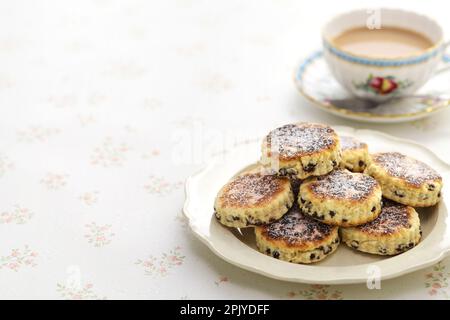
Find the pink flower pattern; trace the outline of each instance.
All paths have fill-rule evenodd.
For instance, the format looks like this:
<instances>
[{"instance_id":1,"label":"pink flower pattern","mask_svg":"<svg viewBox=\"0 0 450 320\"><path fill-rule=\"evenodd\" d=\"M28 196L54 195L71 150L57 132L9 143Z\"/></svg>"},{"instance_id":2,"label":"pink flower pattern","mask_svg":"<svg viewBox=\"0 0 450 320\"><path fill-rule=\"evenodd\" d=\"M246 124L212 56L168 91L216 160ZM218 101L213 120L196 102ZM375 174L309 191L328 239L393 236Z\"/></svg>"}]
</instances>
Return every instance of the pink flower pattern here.
<instances>
[{"instance_id":1,"label":"pink flower pattern","mask_svg":"<svg viewBox=\"0 0 450 320\"><path fill-rule=\"evenodd\" d=\"M68 175L67 174L55 173L47 173L45 177L40 180L41 184L43 184L47 189L52 190L58 190L66 186L67 184Z\"/></svg>"},{"instance_id":2,"label":"pink flower pattern","mask_svg":"<svg viewBox=\"0 0 450 320\"><path fill-rule=\"evenodd\" d=\"M92 124L96 123L96 119L92 114L88 114L84 115L85 114L79 114L77 117L79 122L82 128L83 127L87 127Z\"/></svg>"},{"instance_id":3,"label":"pink flower pattern","mask_svg":"<svg viewBox=\"0 0 450 320\"><path fill-rule=\"evenodd\" d=\"M85 236L89 243L96 247L102 247L107 245L111 243L112 239L115 235L111 230L113 225L108 224L102 225L98 225L94 222L85 225L87 230Z\"/></svg>"},{"instance_id":4,"label":"pink flower pattern","mask_svg":"<svg viewBox=\"0 0 450 320\"><path fill-rule=\"evenodd\" d=\"M36 142L45 142L49 140L49 138L54 136L60 133L62 131L56 128L51 128L39 126L30 126L30 127L20 130L17 131L17 133L18 141L23 142L33 143Z\"/></svg>"},{"instance_id":5,"label":"pink flower pattern","mask_svg":"<svg viewBox=\"0 0 450 320\"><path fill-rule=\"evenodd\" d=\"M216 286L219 286L224 283L228 283L229 282L229 278L226 276L219 276L219 278L214 282Z\"/></svg>"},{"instance_id":6,"label":"pink flower pattern","mask_svg":"<svg viewBox=\"0 0 450 320\"><path fill-rule=\"evenodd\" d=\"M112 167L120 167L125 163L127 154L130 149L126 143L118 143L114 142L112 138L108 137L97 147L95 148L91 157L91 164L97 166L101 166L105 168Z\"/></svg>"},{"instance_id":7,"label":"pink flower pattern","mask_svg":"<svg viewBox=\"0 0 450 320\"><path fill-rule=\"evenodd\" d=\"M150 194L161 195L167 195L180 188L183 186L183 182L181 181L176 182L172 183L167 181L165 178L158 176L151 175L147 184L144 185L144 189Z\"/></svg>"},{"instance_id":8,"label":"pink flower pattern","mask_svg":"<svg viewBox=\"0 0 450 320\"><path fill-rule=\"evenodd\" d=\"M169 274L169 271L175 267L180 266L184 263L185 256L180 255L181 247L178 246L171 250L167 253L163 253L159 258L157 258L151 255L145 259L139 259L134 263L143 267L146 275L156 275L164 277Z\"/></svg>"},{"instance_id":9,"label":"pink flower pattern","mask_svg":"<svg viewBox=\"0 0 450 320\"><path fill-rule=\"evenodd\" d=\"M290 298L301 297L308 300L343 300L342 292L338 290L331 290L331 287L328 285L310 285L308 289L296 291L291 291L286 295Z\"/></svg>"},{"instance_id":10,"label":"pink flower pattern","mask_svg":"<svg viewBox=\"0 0 450 320\"><path fill-rule=\"evenodd\" d=\"M425 286L428 290L428 294L431 296L440 296L446 299L450 299L450 296L448 292L448 278L450 274L447 270L445 265L441 261L439 263L433 266L431 272L425 274Z\"/></svg>"},{"instance_id":11,"label":"pink flower pattern","mask_svg":"<svg viewBox=\"0 0 450 320\"><path fill-rule=\"evenodd\" d=\"M78 287L76 286L70 286L65 284L57 283L57 291L61 296L63 298L67 300L106 300L106 297L101 297L93 291L93 284L89 283Z\"/></svg>"},{"instance_id":12,"label":"pink flower pattern","mask_svg":"<svg viewBox=\"0 0 450 320\"><path fill-rule=\"evenodd\" d=\"M8 269L16 272L20 270L21 268L26 267L34 267L37 265L35 261L38 254L34 251L30 249L26 244L23 249L15 248L17 249L12 249L10 254L6 256L0 256L0 270L4 269Z\"/></svg>"},{"instance_id":13,"label":"pink flower pattern","mask_svg":"<svg viewBox=\"0 0 450 320\"><path fill-rule=\"evenodd\" d=\"M7 156L0 153L0 178L7 172L13 169L14 168L14 164L11 162Z\"/></svg>"},{"instance_id":14,"label":"pink flower pattern","mask_svg":"<svg viewBox=\"0 0 450 320\"><path fill-rule=\"evenodd\" d=\"M11 210L0 213L0 224L24 224L30 220L33 215L33 213L28 209L17 205Z\"/></svg>"},{"instance_id":15,"label":"pink flower pattern","mask_svg":"<svg viewBox=\"0 0 450 320\"><path fill-rule=\"evenodd\" d=\"M158 157L159 155L160 157L160 151L157 149L152 149L152 150L142 153L142 159L146 160Z\"/></svg>"},{"instance_id":16,"label":"pink flower pattern","mask_svg":"<svg viewBox=\"0 0 450 320\"><path fill-rule=\"evenodd\" d=\"M179 212L175 218L175 222L176 221L180 224L182 228L187 228L188 226L188 220L183 213L184 212Z\"/></svg>"},{"instance_id":17,"label":"pink flower pattern","mask_svg":"<svg viewBox=\"0 0 450 320\"><path fill-rule=\"evenodd\" d=\"M92 206L98 202L98 198L99 192L97 191L92 191L90 192L86 192L80 195L79 199L86 205L88 206Z\"/></svg>"}]
</instances>

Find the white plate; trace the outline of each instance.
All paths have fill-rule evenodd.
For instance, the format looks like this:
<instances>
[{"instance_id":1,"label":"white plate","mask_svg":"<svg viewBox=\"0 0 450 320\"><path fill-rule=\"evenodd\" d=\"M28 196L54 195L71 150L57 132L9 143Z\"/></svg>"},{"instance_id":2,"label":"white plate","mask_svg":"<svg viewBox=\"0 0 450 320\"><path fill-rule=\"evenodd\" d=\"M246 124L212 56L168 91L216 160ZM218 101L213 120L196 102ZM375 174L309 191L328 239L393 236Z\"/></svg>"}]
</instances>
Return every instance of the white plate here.
<instances>
[{"instance_id":1,"label":"white plate","mask_svg":"<svg viewBox=\"0 0 450 320\"><path fill-rule=\"evenodd\" d=\"M253 228L236 230L222 226L213 216L213 203L218 190L239 171L258 160L260 151L260 144L256 142L234 149L221 158L217 158L201 172L189 178L186 183L186 198L184 212L189 221L190 227L197 237L207 245L212 251L225 260L239 267L276 279L295 282L322 284L341 284L366 282L369 274L374 270L371 266L379 267L381 279L393 278L432 265L450 254L450 223L446 203L450 203L449 191L443 189L441 202L435 207L418 210L423 228L423 240L414 248L400 255L388 257L366 254L353 250L342 244L334 254L321 262L311 265L303 265L284 262L265 255L256 250ZM442 174L445 182L450 181L450 165L446 164L426 148L413 142L393 137L379 132L367 130L358 130L346 127L334 127L338 133L356 137L368 143L371 152L386 151L398 151L426 162Z\"/></svg>"},{"instance_id":2,"label":"white plate","mask_svg":"<svg viewBox=\"0 0 450 320\"><path fill-rule=\"evenodd\" d=\"M405 98L395 98L384 103L371 103L354 97L350 94L335 80L328 67L323 57L322 51L317 51L302 61L295 71L294 78L294 82L299 92L315 106L327 112L349 119L367 122L382 123L390 123L411 121L426 117L437 112L447 109L450 104L450 93L448 84L450 81L450 64L443 64L442 70L447 70L436 74L413 96Z\"/></svg>"}]
</instances>

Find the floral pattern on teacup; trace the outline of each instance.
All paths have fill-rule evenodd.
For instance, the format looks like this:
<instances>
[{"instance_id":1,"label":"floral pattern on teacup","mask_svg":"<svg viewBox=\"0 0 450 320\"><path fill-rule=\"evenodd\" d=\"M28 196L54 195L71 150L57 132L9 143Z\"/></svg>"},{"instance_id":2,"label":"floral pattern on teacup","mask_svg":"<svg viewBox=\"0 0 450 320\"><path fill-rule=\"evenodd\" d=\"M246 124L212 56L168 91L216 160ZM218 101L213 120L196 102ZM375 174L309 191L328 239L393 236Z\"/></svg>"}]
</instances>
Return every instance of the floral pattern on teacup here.
<instances>
[{"instance_id":1,"label":"floral pattern on teacup","mask_svg":"<svg viewBox=\"0 0 450 320\"><path fill-rule=\"evenodd\" d=\"M367 80L361 83L353 82L356 89L365 91L373 93L377 95L387 95L391 94L396 93L411 86L414 83L410 80L398 80L393 76L389 76L383 77L370 74L367 79Z\"/></svg>"}]
</instances>

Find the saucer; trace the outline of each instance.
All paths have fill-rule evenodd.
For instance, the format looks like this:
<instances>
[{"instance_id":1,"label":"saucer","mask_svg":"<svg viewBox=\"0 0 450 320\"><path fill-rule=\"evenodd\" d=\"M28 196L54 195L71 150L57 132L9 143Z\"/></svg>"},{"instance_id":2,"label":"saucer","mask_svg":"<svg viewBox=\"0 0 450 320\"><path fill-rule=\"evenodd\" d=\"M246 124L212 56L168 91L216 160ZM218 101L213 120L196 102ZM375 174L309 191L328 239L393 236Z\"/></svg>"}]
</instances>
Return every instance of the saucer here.
<instances>
[{"instance_id":1,"label":"saucer","mask_svg":"<svg viewBox=\"0 0 450 320\"><path fill-rule=\"evenodd\" d=\"M294 81L298 90L305 97L315 106L323 110L345 118L367 122L384 123L393 123L411 121L430 116L430 115L443 110L450 105L450 92L448 84L450 83L450 74L449 70L442 71L433 76L415 95L402 98L397 97L385 102L373 102L356 98L349 93L335 80L324 59L322 51L316 51L301 62L295 73Z\"/></svg>"}]
</instances>

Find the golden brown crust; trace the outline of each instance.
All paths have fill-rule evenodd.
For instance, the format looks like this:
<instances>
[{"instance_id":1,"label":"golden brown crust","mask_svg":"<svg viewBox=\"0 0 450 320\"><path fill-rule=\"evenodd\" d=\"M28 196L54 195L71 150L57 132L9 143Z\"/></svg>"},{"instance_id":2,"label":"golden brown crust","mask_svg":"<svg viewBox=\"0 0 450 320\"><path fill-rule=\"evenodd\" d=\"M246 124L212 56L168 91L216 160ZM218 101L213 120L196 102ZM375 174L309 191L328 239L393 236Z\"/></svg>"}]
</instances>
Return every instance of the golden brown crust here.
<instances>
[{"instance_id":1,"label":"golden brown crust","mask_svg":"<svg viewBox=\"0 0 450 320\"><path fill-rule=\"evenodd\" d=\"M412 248L419 243L421 236L420 218L414 208L400 204L384 199L382 211L378 218L368 223L359 226L348 228L341 228L340 232L343 242L354 249L369 253L381 255L396 255Z\"/></svg>"},{"instance_id":2,"label":"golden brown crust","mask_svg":"<svg viewBox=\"0 0 450 320\"><path fill-rule=\"evenodd\" d=\"M218 196L218 203L223 207L247 208L248 207L260 207L266 205L276 197L279 193L283 192L290 183L289 179L287 178L271 175L255 173L246 174L240 175L223 187Z\"/></svg>"},{"instance_id":3,"label":"golden brown crust","mask_svg":"<svg viewBox=\"0 0 450 320\"><path fill-rule=\"evenodd\" d=\"M309 156L323 152L337 147L339 142L339 138L335 132L331 127L322 124L310 123L297 123L295 124L288 124L271 131L265 138L263 142L264 147L263 148L267 152L266 156L271 157L274 155L278 156L280 161L286 161L297 160L304 156Z\"/></svg>"},{"instance_id":4,"label":"golden brown crust","mask_svg":"<svg viewBox=\"0 0 450 320\"><path fill-rule=\"evenodd\" d=\"M385 153L378 153L371 155L369 165L364 172L375 178L381 186L384 197L406 205L417 207L423 207L432 206L440 201L442 185L442 177L434 170L424 163L396 152L389 152Z\"/></svg>"},{"instance_id":5,"label":"golden brown crust","mask_svg":"<svg viewBox=\"0 0 450 320\"><path fill-rule=\"evenodd\" d=\"M237 176L225 185L219 192L216 198L214 206L214 214L220 223L229 227L242 228L265 224L275 221L282 217L292 205L294 201L294 196L290 182L288 178L271 175L266 172L249 173L247 172Z\"/></svg>"},{"instance_id":6,"label":"golden brown crust","mask_svg":"<svg viewBox=\"0 0 450 320\"><path fill-rule=\"evenodd\" d=\"M348 227L362 224L371 221L377 217L381 210L381 199L382 193L379 185L373 177L360 173L352 173L344 169L338 169L325 176L310 178L301 185L298 199L298 203L303 212L318 220L328 224Z\"/></svg>"},{"instance_id":7,"label":"golden brown crust","mask_svg":"<svg viewBox=\"0 0 450 320\"><path fill-rule=\"evenodd\" d=\"M317 176L326 174L339 166L341 154L339 138L332 128L321 124L305 123L298 123L283 126L272 131L263 141L261 163L282 175L304 179L310 176Z\"/></svg>"},{"instance_id":8,"label":"golden brown crust","mask_svg":"<svg viewBox=\"0 0 450 320\"><path fill-rule=\"evenodd\" d=\"M330 226L315 220L301 212L298 206L294 205L281 219L271 224L257 227L255 229L256 234L266 242L275 247L288 247L303 251L308 251L316 248L323 244L334 240L337 236L337 227Z\"/></svg>"},{"instance_id":9,"label":"golden brown crust","mask_svg":"<svg viewBox=\"0 0 450 320\"><path fill-rule=\"evenodd\" d=\"M382 153L376 153L371 155L371 163L381 168L385 173L391 177L400 179L402 180L411 187L420 188L425 183L431 183L435 181L441 181L442 177L433 169L426 164L420 161L397 152L386 152Z\"/></svg>"},{"instance_id":10,"label":"golden brown crust","mask_svg":"<svg viewBox=\"0 0 450 320\"><path fill-rule=\"evenodd\" d=\"M398 232L402 229L411 227L411 220L415 212L414 208L396 203L388 200L384 199L383 203L382 210L379 216L374 220L365 224L356 227L359 231L363 233L376 235L382 237L390 236Z\"/></svg>"},{"instance_id":11,"label":"golden brown crust","mask_svg":"<svg viewBox=\"0 0 450 320\"><path fill-rule=\"evenodd\" d=\"M327 175L318 177L311 178L301 186L302 190L307 189L307 192L313 197L320 200L331 199L350 201L354 203L361 203L373 195L379 187L377 181L369 175L358 173L351 173L350 171L343 169L337 169Z\"/></svg>"},{"instance_id":12,"label":"golden brown crust","mask_svg":"<svg viewBox=\"0 0 450 320\"><path fill-rule=\"evenodd\" d=\"M340 136L341 150L341 158L340 167L347 169L353 172L363 172L367 165L369 160L368 145L365 143L360 141L355 138L347 136Z\"/></svg>"}]
</instances>

